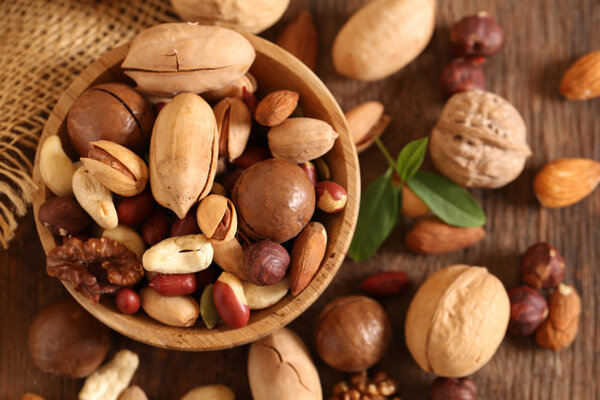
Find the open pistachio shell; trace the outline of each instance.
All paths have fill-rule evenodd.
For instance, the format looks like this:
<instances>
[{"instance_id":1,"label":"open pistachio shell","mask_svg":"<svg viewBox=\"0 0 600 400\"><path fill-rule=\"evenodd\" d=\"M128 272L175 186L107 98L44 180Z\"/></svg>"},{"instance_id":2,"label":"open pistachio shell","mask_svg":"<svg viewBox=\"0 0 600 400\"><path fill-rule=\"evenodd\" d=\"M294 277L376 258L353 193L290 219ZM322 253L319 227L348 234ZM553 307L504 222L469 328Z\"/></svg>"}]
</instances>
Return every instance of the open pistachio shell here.
<instances>
[{"instance_id":1,"label":"open pistachio shell","mask_svg":"<svg viewBox=\"0 0 600 400\"><path fill-rule=\"evenodd\" d=\"M202 200L197 209L197 218L198 224L201 230L206 237L216 240L229 240L234 238L237 231L237 214L234 205L230 200L223 196L215 194L211 194Z\"/></svg>"}]
</instances>

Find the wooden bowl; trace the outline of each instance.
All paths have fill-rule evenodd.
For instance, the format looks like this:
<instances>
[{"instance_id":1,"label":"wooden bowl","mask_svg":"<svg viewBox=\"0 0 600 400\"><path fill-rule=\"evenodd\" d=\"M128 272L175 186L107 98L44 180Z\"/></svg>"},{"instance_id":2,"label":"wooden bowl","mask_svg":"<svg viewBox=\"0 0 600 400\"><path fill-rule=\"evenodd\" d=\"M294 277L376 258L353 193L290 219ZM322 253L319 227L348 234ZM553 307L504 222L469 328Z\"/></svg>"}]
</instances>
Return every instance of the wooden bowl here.
<instances>
[{"instance_id":1,"label":"wooden bowl","mask_svg":"<svg viewBox=\"0 0 600 400\"><path fill-rule=\"evenodd\" d=\"M301 104L306 116L314 117L328 122L340 135L334 147L326 157L332 173L332 179L347 189L348 199L345 210L340 213L326 216L321 220L326 227L329 237L327 252L318 273L308 287L295 298L289 294L281 301L268 309L252 312L248 325L240 329L231 329L223 325L211 330L204 328L201 323L189 328L170 327L151 319L141 311L134 315L126 315L117 311L113 296L105 296L97 305L93 305L69 284L65 283L66 288L78 302L100 321L122 334L149 345L166 348L191 351L206 351L228 348L252 342L288 324L309 307L328 286L342 263L351 241L357 219L360 190L359 167L356 153L342 111L325 85L306 67L298 60L274 44L256 36L246 35L258 53L251 70L259 82L259 90L266 93L279 89L289 89L300 93ZM66 130L66 119L68 111L76 99L89 87L105 82L116 81L132 83L119 69L129 47L125 45L108 52L82 72L68 88L54 108L44 128L40 145L51 135L59 135L65 147L70 146ZM46 254L58 244L50 232L40 224L38 217L39 208L46 199L53 196L42 181L39 166L39 149L36 155L33 176L39 188L34 197L34 210L37 229Z\"/></svg>"}]
</instances>

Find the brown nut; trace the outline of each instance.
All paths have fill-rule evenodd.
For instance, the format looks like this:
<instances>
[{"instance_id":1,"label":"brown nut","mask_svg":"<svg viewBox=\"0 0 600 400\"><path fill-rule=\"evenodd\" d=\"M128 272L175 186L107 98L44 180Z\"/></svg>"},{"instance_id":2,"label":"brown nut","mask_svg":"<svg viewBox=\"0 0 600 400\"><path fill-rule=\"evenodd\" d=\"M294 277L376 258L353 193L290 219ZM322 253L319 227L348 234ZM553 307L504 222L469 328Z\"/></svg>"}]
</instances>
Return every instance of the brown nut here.
<instances>
[{"instance_id":1,"label":"brown nut","mask_svg":"<svg viewBox=\"0 0 600 400\"><path fill-rule=\"evenodd\" d=\"M401 271L386 271L388 272L383 272L372 274L362 281L360 286L361 290L371 296L378 297L384 297L396 295L403 291L409 283L410 279L408 275Z\"/></svg>"},{"instance_id":2,"label":"brown nut","mask_svg":"<svg viewBox=\"0 0 600 400\"><path fill-rule=\"evenodd\" d=\"M245 149L249 138L252 124L252 117L248 108L241 99L233 97L226 97L214 106L214 111L217 123L219 134L219 156L228 158L230 162L241 156Z\"/></svg>"},{"instance_id":3,"label":"brown nut","mask_svg":"<svg viewBox=\"0 0 600 400\"><path fill-rule=\"evenodd\" d=\"M299 13L280 33L276 40L276 44L286 50L297 58L313 71L315 71L317 64L319 46L318 33L311 13L305 10Z\"/></svg>"},{"instance_id":4,"label":"brown nut","mask_svg":"<svg viewBox=\"0 0 600 400\"><path fill-rule=\"evenodd\" d=\"M431 392L431 400L476 400L477 389L474 382L471 378L465 377L467 378L438 378L434 381Z\"/></svg>"},{"instance_id":5,"label":"brown nut","mask_svg":"<svg viewBox=\"0 0 600 400\"><path fill-rule=\"evenodd\" d=\"M85 157L91 148L90 142L101 140L108 140L124 146L136 152L142 151L148 143L155 116L153 107L144 97L129 86L121 83L108 83L92 87L84 92L73 104L68 114L67 121L67 129L71 142L80 156Z\"/></svg>"},{"instance_id":6,"label":"brown nut","mask_svg":"<svg viewBox=\"0 0 600 400\"><path fill-rule=\"evenodd\" d=\"M334 131L333 127L324 121L312 118L289 118L281 124L270 129L268 135L269 148L274 158L285 160L298 164L318 158L329 152L334 145L335 141L338 137L338 133Z\"/></svg>"},{"instance_id":7,"label":"brown nut","mask_svg":"<svg viewBox=\"0 0 600 400\"><path fill-rule=\"evenodd\" d=\"M232 194L232 200L236 207L240 229L248 236L253 239L268 239L279 243L284 242L296 236L308 223L314 212L315 204L315 191L311 182L301 168L287 161L274 159L269 159L257 163L244 171L237 181Z\"/></svg>"},{"instance_id":8,"label":"brown nut","mask_svg":"<svg viewBox=\"0 0 600 400\"><path fill-rule=\"evenodd\" d=\"M422 217L411 228L406 235L405 239L407 248L414 253L431 255L436 254L442 254L469 247L482 240L485 236L485 230L481 227L462 228L448 225L436 217Z\"/></svg>"},{"instance_id":9,"label":"brown nut","mask_svg":"<svg viewBox=\"0 0 600 400\"><path fill-rule=\"evenodd\" d=\"M279 90L270 93L266 96L258 103L255 114L255 118L258 123L264 126L273 127L281 124L292 114L298 105L299 95L297 92L286 90Z\"/></svg>"},{"instance_id":10,"label":"brown nut","mask_svg":"<svg viewBox=\"0 0 600 400\"><path fill-rule=\"evenodd\" d=\"M334 213L339 212L344 209L347 201L347 192L343 187L332 181L320 181L315 187L317 203L316 204L319 209L327 213Z\"/></svg>"},{"instance_id":11,"label":"brown nut","mask_svg":"<svg viewBox=\"0 0 600 400\"><path fill-rule=\"evenodd\" d=\"M406 217L411 218L417 218L428 215L431 212L429 208L407 185L403 183L402 186L402 197L401 214Z\"/></svg>"},{"instance_id":12,"label":"brown nut","mask_svg":"<svg viewBox=\"0 0 600 400\"><path fill-rule=\"evenodd\" d=\"M232 165L238 168L246 169L260 161L271 158L268 148L261 146L248 146L245 150L243 154L232 162Z\"/></svg>"},{"instance_id":13,"label":"brown nut","mask_svg":"<svg viewBox=\"0 0 600 400\"><path fill-rule=\"evenodd\" d=\"M536 340L539 345L547 349L555 351L559 351L568 347L573 343L577 335L581 313L581 300L575 288L561 283L549 298L549 313L547 318L538 329L536 333Z\"/></svg>"},{"instance_id":14,"label":"brown nut","mask_svg":"<svg viewBox=\"0 0 600 400\"><path fill-rule=\"evenodd\" d=\"M511 304L511 315L508 328L508 333L517 336L525 336L533 334L546 318L548 314L548 305L546 299L537 291L527 286L522 286L513 289L508 293Z\"/></svg>"},{"instance_id":15,"label":"brown nut","mask_svg":"<svg viewBox=\"0 0 600 400\"><path fill-rule=\"evenodd\" d=\"M51 197L44 202L40 207L38 213L39 220L49 231L55 235L64 236L68 234L74 235L84 230L92 221L88 214L82 208L73 197Z\"/></svg>"},{"instance_id":16,"label":"brown nut","mask_svg":"<svg viewBox=\"0 0 600 400\"><path fill-rule=\"evenodd\" d=\"M253 284L266 286L273 285L281 281L285 276L290 263L290 257L286 249L279 244L272 241L263 240L255 243L245 249L244 256L243 267L245 278Z\"/></svg>"},{"instance_id":17,"label":"brown nut","mask_svg":"<svg viewBox=\"0 0 600 400\"><path fill-rule=\"evenodd\" d=\"M44 400L46 399L36 394L30 393L25 393L21 399L22 400Z\"/></svg>"},{"instance_id":18,"label":"brown nut","mask_svg":"<svg viewBox=\"0 0 600 400\"><path fill-rule=\"evenodd\" d=\"M212 194L202 200L197 209L196 217L198 226L204 235L209 239L222 240L229 240L234 238L237 231L237 213L233 204L230 200L225 197L220 195Z\"/></svg>"},{"instance_id":19,"label":"brown nut","mask_svg":"<svg viewBox=\"0 0 600 400\"><path fill-rule=\"evenodd\" d=\"M538 243L528 248L523 257L521 263L521 276L523 281L527 284L537 289L547 288L555 288L562 282L565 271L565 261L556 248L548 243Z\"/></svg>"},{"instance_id":20,"label":"brown nut","mask_svg":"<svg viewBox=\"0 0 600 400\"><path fill-rule=\"evenodd\" d=\"M325 254L327 246L327 232L324 226L318 222L310 222L303 230L295 240L291 253L290 280L290 287L292 295L296 296L307 287L317 272Z\"/></svg>"},{"instance_id":21,"label":"brown nut","mask_svg":"<svg viewBox=\"0 0 600 400\"><path fill-rule=\"evenodd\" d=\"M320 357L331 367L347 372L362 371L377 363L384 355L390 343L391 337L391 327L387 314L381 305L375 301L365 296L346 296L335 300L324 308L317 322L315 344Z\"/></svg>"},{"instance_id":22,"label":"brown nut","mask_svg":"<svg viewBox=\"0 0 600 400\"><path fill-rule=\"evenodd\" d=\"M345 115L350 133L353 139L357 152L360 153L367 149L385 130L391 121L391 117L384 113L384 105L377 101L369 101L358 105L345 113Z\"/></svg>"},{"instance_id":23,"label":"brown nut","mask_svg":"<svg viewBox=\"0 0 600 400\"><path fill-rule=\"evenodd\" d=\"M75 302L73 299L69 298L52 303L37 314L29 328L28 339L29 350L36 366L46 372L76 378L81 378L87 376L96 370L104 359L110 347L111 331Z\"/></svg>"},{"instance_id":24,"label":"brown nut","mask_svg":"<svg viewBox=\"0 0 600 400\"><path fill-rule=\"evenodd\" d=\"M99 141L90 142L91 148L86 157L81 158L81 162L96 179L111 191L122 196L129 197L134 196L140 193L145 189L148 179L148 168L145 162L133 152L125 147L110 141L101 140Z\"/></svg>"},{"instance_id":25,"label":"brown nut","mask_svg":"<svg viewBox=\"0 0 600 400\"><path fill-rule=\"evenodd\" d=\"M183 218L177 218L171 226L169 233L169 237L175 237L180 236L193 235L201 233L201 231L198 225L196 215L196 209L192 208Z\"/></svg>"},{"instance_id":26,"label":"brown nut","mask_svg":"<svg viewBox=\"0 0 600 400\"><path fill-rule=\"evenodd\" d=\"M573 100L586 100L600 96L600 80L598 79L600 72L600 50L596 50L577 59L569 68L565 73L561 81L559 89L560 93L568 99Z\"/></svg>"},{"instance_id":27,"label":"brown nut","mask_svg":"<svg viewBox=\"0 0 600 400\"><path fill-rule=\"evenodd\" d=\"M450 37L452 44L452 51L459 56L464 57L475 57L482 56L487 57L492 55L499 51L504 42L504 33L502 28L495 19L483 10L475 15L465 17L451 27L450 32Z\"/></svg>"},{"instance_id":28,"label":"brown nut","mask_svg":"<svg viewBox=\"0 0 600 400\"><path fill-rule=\"evenodd\" d=\"M486 89L484 72L481 67L469 61L462 58L458 58L446 65L443 70L440 79L440 85L444 94L449 96L458 92L478 89L482 90Z\"/></svg>"},{"instance_id":29,"label":"brown nut","mask_svg":"<svg viewBox=\"0 0 600 400\"><path fill-rule=\"evenodd\" d=\"M145 243L149 246L153 246L161 241L165 239L169 236L170 224L169 219L165 211L159 210L149 218L145 221L142 227L142 237Z\"/></svg>"},{"instance_id":30,"label":"brown nut","mask_svg":"<svg viewBox=\"0 0 600 400\"><path fill-rule=\"evenodd\" d=\"M154 200L150 191L145 191L138 195L131 197L123 198L119 203L116 208L119 224L130 226L135 226L141 223L145 220L150 217L156 205Z\"/></svg>"}]
</instances>

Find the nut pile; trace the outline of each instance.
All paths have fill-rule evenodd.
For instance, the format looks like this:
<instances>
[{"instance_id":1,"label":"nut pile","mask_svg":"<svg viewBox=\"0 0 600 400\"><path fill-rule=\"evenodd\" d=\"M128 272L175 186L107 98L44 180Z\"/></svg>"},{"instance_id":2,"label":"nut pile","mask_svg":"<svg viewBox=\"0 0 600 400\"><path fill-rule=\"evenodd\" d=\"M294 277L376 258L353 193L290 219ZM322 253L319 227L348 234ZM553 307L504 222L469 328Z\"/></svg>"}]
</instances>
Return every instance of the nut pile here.
<instances>
[{"instance_id":1,"label":"nut pile","mask_svg":"<svg viewBox=\"0 0 600 400\"><path fill-rule=\"evenodd\" d=\"M317 208L324 213L338 213L346 207L347 191L333 180L324 157L332 148L339 134L326 122L313 118L293 116L302 100L297 92L283 90L267 93L260 101L254 94L258 83L248 71L256 55L250 43L242 35L225 28L184 23L157 25L140 33L132 42L121 68L139 85L135 89L122 83L105 83L86 90L74 103L67 118L68 144L54 136L41 145L42 179L54 194L39 208L39 221L63 242L47 255L47 273L72 285L95 304L104 293L116 294L116 306L122 313L133 314L141 308L151 317L167 325L186 327L195 325L199 317L211 329L221 321L233 329L247 325L251 310L270 307L291 291L294 296L302 292L314 277L325 255L328 241L325 225L313 219ZM72 145L80 157L80 162L74 163L66 154Z\"/></svg>"}]
</instances>

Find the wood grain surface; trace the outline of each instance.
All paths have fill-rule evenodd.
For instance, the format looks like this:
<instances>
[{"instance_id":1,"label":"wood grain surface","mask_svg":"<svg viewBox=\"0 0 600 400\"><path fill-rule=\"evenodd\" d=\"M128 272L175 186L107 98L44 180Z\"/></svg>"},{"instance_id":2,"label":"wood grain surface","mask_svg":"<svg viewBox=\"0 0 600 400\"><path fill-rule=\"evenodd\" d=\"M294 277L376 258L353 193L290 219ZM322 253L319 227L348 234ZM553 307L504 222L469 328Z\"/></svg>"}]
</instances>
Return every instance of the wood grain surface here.
<instances>
[{"instance_id":1,"label":"wood grain surface","mask_svg":"<svg viewBox=\"0 0 600 400\"><path fill-rule=\"evenodd\" d=\"M394 154L408 141L428 134L439 115L444 99L439 90L437 80L443 65L452 58L448 48L448 25L467 14L486 9L497 17L506 30L506 46L484 66L489 89L510 100L522 114L529 128L529 140L533 153L523 174L507 187L492 191L475 191L489 217L486 239L470 249L443 256L424 257L408 254L402 240L409 221L401 222L378 255L368 262L358 264L346 261L332 284L317 302L290 326L307 342L319 369L326 399L333 385L345 375L331 369L318 359L312 342L313 330L318 314L325 304L338 296L357 293L360 280L371 272L386 270L404 270L411 276L414 285L402 296L381 302L389 313L394 331L393 346L377 368L387 371L400 381L400 394L404 400L426 399L433 377L421 371L408 354L403 337L403 322L410 298L425 276L442 266L459 262L486 266L510 288L520 283L517 268L520 254L532 243L547 239L560 250L567 261L566 281L575 285L581 295L584 309L579 336L572 347L560 353L552 353L538 348L530 338L506 338L493 360L474 376L481 399L564 399L589 400L600 399L600 266L600 193L596 192L579 204L560 210L542 210L536 202L531 187L533 175L545 162L559 157L585 157L600 160L600 99L584 102L568 102L558 96L557 87L563 72L576 57L600 47L600 3L596 0L484 0L440 1L436 29L433 40L421 56L403 70L385 81L367 84L344 79L334 74L329 50L335 34L344 22L365 0L293 0L285 20L304 8L311 8L322 38L318 73L345 109L365 100L377 99L385 103L392 117L392 122L382 139ZM26 331L37 310L67 293L57 281L45 276L43 253L31 215L23 220L10 249L0 254L0 399L18 400L25 391L35 391L50 400L75 399L82 382L48 375L36 369L27 351ZM186 391L200 384L223 383L233 387L239 399L250 399L246 373L247 346L214 353L181 353L148 347L115 334L113 349L129 348L141 355L140 367L134 379L153 399L178 399ZM369 183L386 168L385 162L374 147L360 156L363 184ZM284 26L281 21L265 35L271 38Z\"/></svg>"}]
</instances>

